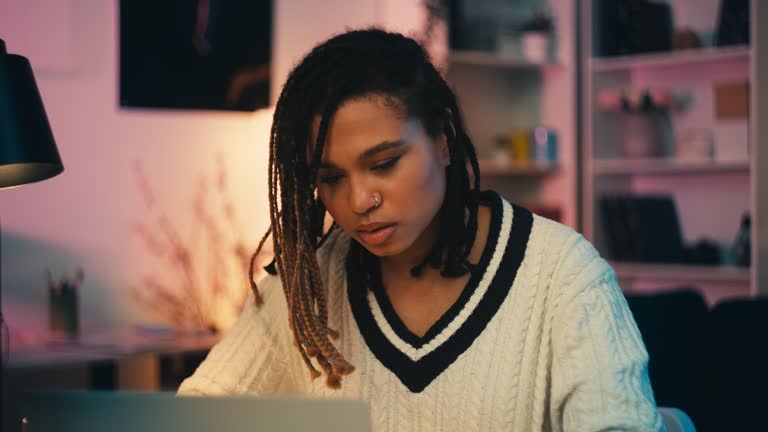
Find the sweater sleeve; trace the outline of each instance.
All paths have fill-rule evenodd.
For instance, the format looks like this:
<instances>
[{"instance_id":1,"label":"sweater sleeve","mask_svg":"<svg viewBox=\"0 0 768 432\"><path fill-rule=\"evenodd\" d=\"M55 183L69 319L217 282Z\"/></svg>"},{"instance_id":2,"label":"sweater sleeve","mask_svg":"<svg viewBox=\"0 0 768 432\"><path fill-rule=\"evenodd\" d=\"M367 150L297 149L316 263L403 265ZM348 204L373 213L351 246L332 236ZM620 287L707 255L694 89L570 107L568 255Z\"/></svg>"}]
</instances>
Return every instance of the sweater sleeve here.
<instances>
[{"instance_id":1,"label":"sweater sleeve","mask_svg":"<svg viewBox=\"0 0 768 432\"><path fill-rule=\"evenodd\" d=\"M561 425L563 431L656 431L665 429L656 406L648 375L648 355L635 322L621 291L613 271L604 260L598 257L591 246L582 237L581 249L589 251L590 259L580 262L581 269L566 287L554 319L552 332L553 357L551 421L557 431Z\"/></svg>"},{"instance_id":2,"label":"sweater sleeve","mask_svg":"<svg viewBox=\"0 0 768 432\"><path fill-rule=\"evenodd\" d=\"M299 372L295 366L297 354L291 345L291 337L287 328L287 308L278 277L269 275L259 285L265 301L260 310L255 306L252 295L248 298L241 314L236 323L217 345L213 347L206 358L192 375L182 382L178 390L178 395L203 395L293 393L299 392Z\"/></svg>"}]
</instances>

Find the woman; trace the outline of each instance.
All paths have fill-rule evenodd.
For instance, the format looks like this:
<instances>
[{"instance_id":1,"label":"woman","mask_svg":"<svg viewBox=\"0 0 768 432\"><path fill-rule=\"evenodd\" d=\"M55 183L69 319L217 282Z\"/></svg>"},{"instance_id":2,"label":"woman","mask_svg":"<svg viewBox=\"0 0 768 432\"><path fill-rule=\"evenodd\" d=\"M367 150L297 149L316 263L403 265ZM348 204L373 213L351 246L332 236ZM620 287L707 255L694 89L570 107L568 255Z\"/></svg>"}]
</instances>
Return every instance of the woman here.
<instances>
[{"instance_id":1,"label":"woman","mask_svg":"<svg viewBox=\"0 0 768 432\"><path fill-rule=\"evenodd\" d=\"M257 285L237 324L179 390L179 394L282 393L359 398L370 401L375 431L434 430L567 430L657 430L662 428L647 375L647 353L610 267L584 238L566 227L537 216L491 192L479 192L477 160L454 95L418 43L404 36L373 29L343 33L314 48L290 74L276 106L270 142L269 194L276 274ZM323 233L326 211L335 223Z\"/></svg>"}]
</instances>

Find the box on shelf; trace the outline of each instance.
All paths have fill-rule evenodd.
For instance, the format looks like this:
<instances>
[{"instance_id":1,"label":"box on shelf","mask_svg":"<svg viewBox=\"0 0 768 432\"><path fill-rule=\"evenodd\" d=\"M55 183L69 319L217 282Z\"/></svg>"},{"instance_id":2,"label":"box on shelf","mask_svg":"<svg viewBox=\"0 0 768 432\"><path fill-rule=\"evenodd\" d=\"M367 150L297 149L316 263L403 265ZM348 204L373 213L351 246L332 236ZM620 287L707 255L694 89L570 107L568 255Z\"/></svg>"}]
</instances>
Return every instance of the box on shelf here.
<instances>
[{"instance_id":1,"label":"box on shelf","mask_svg":"<svg viewBox=\"0 0 768 432\"><path fill-rule=\"evenodd\" d=\"M715 141L715 160L722 162L743 162L749 160L749 139L748 124L746 120L735 120L731 121L720 122L714 127Z\"/></svg>"},{"instance_id":2,"label":"box on shelf","mask_svg":"<svg viewBox=\"0 0 768 432\"><path fill-rule=\"evenodd\" d=\"M732 82L721 82L713 84L714 106L714 115L716 122L714 129L715 141L715 160L723 162L741 162L749 160L749 133L748 129L749 111L749 84L747 80Z\"/></svg>"},{"instance_id":3,"label":"box on shelf","mask_svg":"<svg viewBox=\"0 0 768 432\"><path fill-rule=\"evenodd\" d=\"M749 116L749 85L748 81L739 81L737 82L715 83L713 87L715 108L715 117L718 121L740 119L747 119Z\"/></svg>"},{"instance_id":4,"label":"box on shelf","mask_svg":"<svg viewBox=\"0 0 768 432\"><path fill-rule=\"evenodd\" d=\"M712 131L704 128L693 128L683 130L676 134L675 145L677 159L683 161L710 161L715 157L714 139Z\"/></svg>"}]
</instances>

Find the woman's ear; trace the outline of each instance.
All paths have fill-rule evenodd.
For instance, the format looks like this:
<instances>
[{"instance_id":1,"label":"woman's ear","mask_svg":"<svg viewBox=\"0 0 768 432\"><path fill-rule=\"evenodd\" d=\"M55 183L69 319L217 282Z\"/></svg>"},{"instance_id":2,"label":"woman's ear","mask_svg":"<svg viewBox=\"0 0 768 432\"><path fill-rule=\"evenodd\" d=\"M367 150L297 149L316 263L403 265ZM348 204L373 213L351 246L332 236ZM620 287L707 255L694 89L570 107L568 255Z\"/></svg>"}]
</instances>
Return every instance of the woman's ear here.
<instances>
[{"instance_id":1,"label":"woman's ear","mask_svg":"<svg viewBox=\"0 0 768 432\"><path fill-rule=\"evenodd\" d=\"M444 167L450 166L450 155L448 143L448 139L446 134L441 134L438 149L439 147L439 152L440 160Z\"/></svg>"},{"instance_id":2,"label":"woman's ear","mask_svg":"<svg viewBox=\"0 0 768 432\"><path fill-rule=\"evenodd\" d=\"M446 109L446 113L445 126L443 129L443 133L441 136L440 148L441 156L441 160L445 167L450 166L450 154L449 149L448 140L456 140L456 132L455 128L453 124L453 115L450 109Z\"/></svg>"}]
</instances>

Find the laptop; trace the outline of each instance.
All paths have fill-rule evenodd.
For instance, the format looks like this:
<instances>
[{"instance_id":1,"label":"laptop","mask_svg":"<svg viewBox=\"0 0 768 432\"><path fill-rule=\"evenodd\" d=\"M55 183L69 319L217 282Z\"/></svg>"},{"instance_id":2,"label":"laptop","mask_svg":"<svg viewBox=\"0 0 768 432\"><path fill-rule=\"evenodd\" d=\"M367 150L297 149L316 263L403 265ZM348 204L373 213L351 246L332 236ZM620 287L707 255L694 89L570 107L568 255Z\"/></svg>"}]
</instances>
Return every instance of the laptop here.
<instances>
[{"instance_id":1,"label":"laptop","mask_svg":"<svg viewBox=\"0 0 768 432\"><path fill-rule=\"evenodd\" d=\"M294 397L267 397L245 396L203 397L191 396L179 397L169 392L149 393L145 392L61 391L30 392L25 395L26 432L137 432L163 432L176 431L195 432L286 431L343 432L347 431L364 432L370 431L370 409L368 403L360 400L330 399L314 399Z\"/></svg>"}]
</instances>

